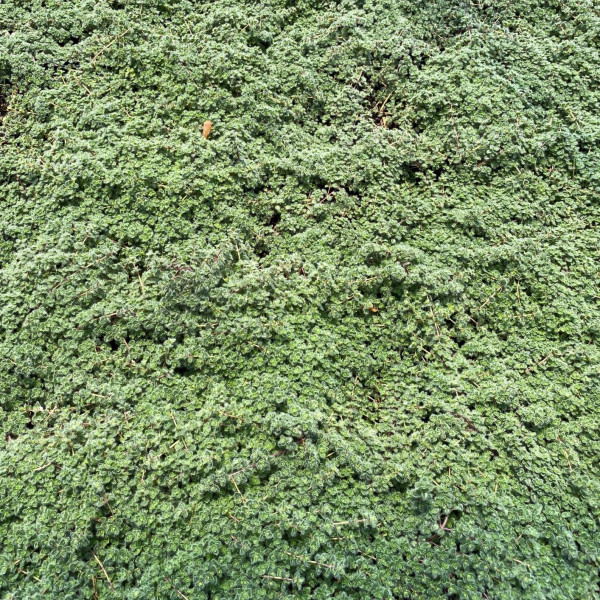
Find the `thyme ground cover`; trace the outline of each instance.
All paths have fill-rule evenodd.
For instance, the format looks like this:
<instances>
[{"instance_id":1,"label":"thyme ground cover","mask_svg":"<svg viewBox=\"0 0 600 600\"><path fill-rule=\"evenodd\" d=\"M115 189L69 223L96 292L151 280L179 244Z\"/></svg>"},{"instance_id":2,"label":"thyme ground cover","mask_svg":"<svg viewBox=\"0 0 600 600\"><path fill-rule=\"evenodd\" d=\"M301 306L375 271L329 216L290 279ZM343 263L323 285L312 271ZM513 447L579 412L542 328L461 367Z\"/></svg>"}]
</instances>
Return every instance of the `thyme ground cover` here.
<instances>
[{"instance_id":1,"label":"thyme ground cover","mask_svg":"<svg viewBox=\"0 0 600 600\"><path fill-rule=\"evenodd\" d=\"M5 599L420 599L598 599L600 490L600 260L600 13L594 0L297 0L121 0L6 0L0 7L0 598Z\"/></svg>"}]
</instances>

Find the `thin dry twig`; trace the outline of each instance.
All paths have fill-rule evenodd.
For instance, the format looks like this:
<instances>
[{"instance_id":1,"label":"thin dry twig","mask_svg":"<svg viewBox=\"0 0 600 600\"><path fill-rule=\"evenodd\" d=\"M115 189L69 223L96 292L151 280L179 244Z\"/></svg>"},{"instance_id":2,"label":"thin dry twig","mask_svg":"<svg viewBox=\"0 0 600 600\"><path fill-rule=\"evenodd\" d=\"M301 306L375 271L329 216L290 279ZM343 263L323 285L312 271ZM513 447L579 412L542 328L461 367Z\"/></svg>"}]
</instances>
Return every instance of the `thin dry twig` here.
<instances>
[{"instance_id":1,"label":"thin dry twig","mask_svg":"<svg viewBox=\"0 0 600 600\"><path fill-rule=\"evenodd\" d=\"M123 32L114 38L110 43L105 46L91 59L94 64L97 59L103 52L109 48L117 41L122 37L128 33L133 27L134 26L131 26Z\"/></svg>"},{"instance_id":2,"label":"thin dry twig","mask_svg":"<svg viewBox=\"0 0 600 600\"><path fill-rule=\"evenodd\" d=\"M239 488L232 474L230 477L230 478L237 492L240 496L244 505L246 506L247 505L245 497L244 497Z\"/></svg>"},{"instance_id":3,"label":"thin dry twig","mask_svg":"<svg viewBox=\"0 0 600 600\"><path fill-rule=\"evenodd\" d=\"M104 566L96 554L93 554L93 556L96 561L100 567L103 574L110 585L112 590L114 588L113 584Z\"/></svg>"},{"instance_id":4,"label":"thin dry twig","mask_svg":"<svg viewBox=\"0 0 600 600\"><path fill-rule=\"evenodd\" d=\"M185 600L189 600L190 599L179 590L171 583L172 586L175 591L179 596Z\"/></svg>"},{"instance_id":5,"label":"thin dry twig","mask_svg":"<svg viewBox=\"0 0 600 600\"><path fill-rule=\"evenodd\" d=\"M430 310L433 320L436 331L436 335L439 343L441 340L441 333L434 310L433 309L433 304L429 295L427 295L428 300L430 304Z\"/></svg>"},{"instance_id":6,"label":"thin dry twig","mask_svg":"<svg viewBox=\"0 0 600 600\"><path fill-rule=\"evenodd\" d=\"M478 433L481 433L474 425L469 419L460 414L456 412L452 411L451 414L456 417L462 419L466 423L469 428L470 429Z\"/></svg>"},{"instance_id":7,"label":"thin dry twig","mask_svg":"<svg viewBox=\"0 0 600 600\"><path fill-rule=\"evenodd\" d=\"M328 568L333 568L333 565L328 564L308 559L306 557L287 552L284 552L284 554L303 560L309 563Z\"/></svg>"},{"instance_id":8,"label":"thin dry twig","mask_svg":"<svg viewBox=\"0 0 600 600\"><path fill-rule=\"evenodd\" d=\"M33 472L37 472L45 469L49 466L53 464L54 463L50 462L34 469Z\"/></svg>"},{"instance_id":9,"label":"thin dry twig","mask_svg":"<svg viewBox=\"0 0 600 600\"><path fill-rule=\"evenodd\" d=\"M497 293L499 293L503 288L502 284L500 287L485 300L484 303L479 306L476 310L479 310L489 303L491 299L493 299Z\"/></svg>"}]
</instances>

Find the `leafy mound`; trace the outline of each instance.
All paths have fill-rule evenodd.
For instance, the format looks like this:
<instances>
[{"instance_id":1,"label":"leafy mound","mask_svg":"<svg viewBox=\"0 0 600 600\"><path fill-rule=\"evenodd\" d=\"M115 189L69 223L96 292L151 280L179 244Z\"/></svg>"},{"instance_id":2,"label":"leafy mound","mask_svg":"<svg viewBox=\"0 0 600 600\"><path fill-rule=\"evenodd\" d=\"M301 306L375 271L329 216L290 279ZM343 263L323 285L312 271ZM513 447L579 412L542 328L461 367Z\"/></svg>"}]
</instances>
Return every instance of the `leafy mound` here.
<instances>
[{"instance_id":1,"label":"leafy mound","mask_svg":"<svg viewBox=\"0 0 600 600\"><path fill-rule=\"evenodd\" d=\"M212 599L349 598L571 599L598 598L600 539L600 350L600 202L600 14L593 0L299 0L212 0L9 0L0 6L0 203L0 387L2 442L0 457L0 597L7 599ZM208 140L201 133L206 119L214 123Z\"/></svg>"}]
</instances>

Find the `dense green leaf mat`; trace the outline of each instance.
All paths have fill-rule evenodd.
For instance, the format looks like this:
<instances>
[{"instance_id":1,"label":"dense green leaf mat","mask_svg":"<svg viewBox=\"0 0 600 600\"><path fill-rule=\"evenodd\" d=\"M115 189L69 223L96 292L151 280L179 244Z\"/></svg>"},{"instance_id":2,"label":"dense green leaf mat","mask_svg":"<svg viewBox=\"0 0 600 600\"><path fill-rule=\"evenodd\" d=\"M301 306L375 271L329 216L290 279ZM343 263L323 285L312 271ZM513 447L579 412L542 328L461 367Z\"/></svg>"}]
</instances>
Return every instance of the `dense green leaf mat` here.
<instances>
[{"instance_id":1,"label":"dense green leaf mat","mask_svg":"<svg viewBox=\"0 0 600 600\"><path fill-rule=\"evenodd\" d=\"M0 424L0 599L111 599L576 599L599 598L600 525L600 10L595 0L297 0L75 0L5 0L0 7ZM205 120L214 123L208 140L201 136Z\"/></svg>"}]
</instances>

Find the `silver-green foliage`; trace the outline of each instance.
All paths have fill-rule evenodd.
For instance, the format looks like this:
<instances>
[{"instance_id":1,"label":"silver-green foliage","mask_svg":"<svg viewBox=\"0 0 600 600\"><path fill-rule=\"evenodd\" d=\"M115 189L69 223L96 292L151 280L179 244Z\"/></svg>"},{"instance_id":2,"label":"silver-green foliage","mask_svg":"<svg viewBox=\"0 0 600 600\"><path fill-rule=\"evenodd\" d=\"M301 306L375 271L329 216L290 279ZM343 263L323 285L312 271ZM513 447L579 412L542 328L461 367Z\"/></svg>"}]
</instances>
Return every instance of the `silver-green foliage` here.
<instances>
[{"instance_id":1,"label":"silver-green foliage","mask_svg":"<svg viewBox=\"0 0 600 600\"><path fill-rule=\"evenodd\" d=\"M0 598L7 599L186 598L193 600L308 598L586 599L599 597L600 311L600 145L600 14L594 0L299 0L177 0L9 0L0 5L0 424ZM202 138L202 123L213 121L211 137Z\"/></svg>"}]
</instances>

